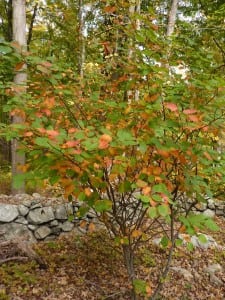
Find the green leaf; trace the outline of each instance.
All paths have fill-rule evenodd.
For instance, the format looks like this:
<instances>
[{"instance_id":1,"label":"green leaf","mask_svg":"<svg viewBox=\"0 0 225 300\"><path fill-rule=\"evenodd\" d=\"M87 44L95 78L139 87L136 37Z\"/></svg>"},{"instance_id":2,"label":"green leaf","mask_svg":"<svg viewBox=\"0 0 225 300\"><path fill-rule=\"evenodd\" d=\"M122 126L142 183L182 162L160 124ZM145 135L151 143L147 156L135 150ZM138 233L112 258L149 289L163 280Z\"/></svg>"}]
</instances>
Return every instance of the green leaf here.
<instances>
[{"instance_id":1,"label":"green leaf","mask_svg":"<svg viewBox=\"0 0 225 300\"><path fill-rule=\"evenodd\" d=\"M168 205L164 204L160 205L157 207L159 215L161 215L163 217L167 216L168 214L169 216L170 211Z\"/></svg>"},{"instance_id":2,"label":"green leaf","mask_svg":"<svg viewBox=\"0 0 225 300\"><path fill-rule=\"evenodd\" d=\"M156 208L157 207L149 207L148 212L148 216L153 219L154 217L155 219L158 215L158 212Z\"/></svg>"},{"instance_id":3,"label":"green leaf","mask_svg":"<svg viewBox=\"0 0 225 300\"><path fill-rule=\"evenodd\" d=\"M12 52L12 48L8 47L10 46L0 45L0 54L8 54Z\"/></svg>"},{"instance_id":4,"label":"green leaf","mask_svg":"<svg viewBox=\"0 0 225 300\"><path fill-rule=\"evenodd\" d=\"M163 236L160 242L161 245L165 248L168 246L169 242L170 241L168 237L164 236Z\"/></svg>"},{"instance_id":5,"label":"green leaf","mask_svg":"<svg viewBox=\"0 0 225 300\"><path fill-rule=\"evenodd\" d=\"M203 234L199 234L198 237L199 242L203 244L207 243L208 240L207 239L205 235Z\"/></svg>"},{"instance_id":6,"label":"green leaf","mask_svg":"<svg viewBox=\"0 0 225 300\"><path fill-rule=\"evenodd\" d=\"M154 201L161 202L162 201L162 197L158 194L154 194L153 196L152 194L152 198Z\"/></svg>"},{"instance_id":7,"label":"green leaf","mask_svg":"<svg viewBox=\"0 0 225 300\"><path fill-rule=\"evenodd\" d=\"M107 200L97 200L94 205L95 210L98 212L102 212L110 210L112 207L112 202L110 200L106 199Z\"/></svg>"},{"instance_id":8,"label":"green leaf","mask_svg":"<svg viewBox=\"0 0 225 300\"><path fill-rule=\"evenodd\" d=\"M118 130L117 135L117 136L119 140L122 144L123 145L136 145L137 143L134 138L132 134L132 133L127 130L121 129L122 130Z\"/></svg>"},{"instance_id":9,"label":"green leaf","mask_svg":"<svg viewBox=\"0 0 225 300\"><path fill-rule=\"evenodd\" d=\"M170 195L168 191L166 186L164 185L166 184L160 183L162 184L157 184L153 186L152 191L155 193L163 193L167 195Z\"/></svg>"},{"instance_id":10,"label":"green leaf","mask_svg":"<svg viewBox=\"0 0 225 300\"><path fill-rule=\"evenodd\" d=\"M187 248L189 251L193 251L194 249L194 245L190 242L187 243Z\"/></svg>"},{"instance_id":11,"label":"green leaf","mask_svg":"<svg viewBox=\"0 0 225 300\"><path fill-rule=\"evenodd\" d=\"M38 137L34 139L36 140L35 141L36 145L43 147L48 148L50 147L49 140L47 137Z\"/></svg>"},{"instance_id":12,"label":"green leaf","mask_svg":"<svg viewBox=\"0 0 225 300\"><path fill-rule=\"evenodd\" d=\"M146 289L147 285L145 281L140 279L137 279L133 280L133 282L134 288L137 294L145 295L146 293Z\"/></svg>"},{"instance_id":13,"label":"green leaf","mask_svg":"<svg viewBox=\"0 0 225 300\"><path fill-rule=\"evenodd\" d=\"M149 204L150 203L150 199L149 196L144 195L140 195L138 198L144 203L148 203Z\"/></svg>"},{"instance_id":14,"label":"green leaf","mask_svg":"<svg viewBox=\"0 0 225 300\"><path fill-rule=\"evenodd\" d=\"M183 244L183 240L181 239L176 239L175 241L175 245L178 247L182 245Z\"/></svg>"},{"instance_id":15,"label":"green leaf","mask_svg":"<svg viewBox=\"0 0 225 300\"><path fill-rule=\"evenodd\" d=\"M123 182L119 185L118 189L120 193L124 193L130 191L131 191L131 183L129 181L125 181Z\"/></svg>"},{"instance_id":16,"label":"green leaf","mask_svg":"<svg viewBox=\"0 0 225 300\"><path fill-rule=\"evenodd\" d=\"M68 221L72 222L74 219L74 215L69 215L68 217Z\"/></svg>"},{"instance_id":17,"label":"green leaf","mask_svg":"<svg viewBox=\"0 0 225 300\"><path fill-rule=\"evenodd\" d=\"M219 228L215 222L211 219L207 219L205 222L205 226L209 229L213 231L218 231L219 229Z\"/></svg>"}]
</instances>

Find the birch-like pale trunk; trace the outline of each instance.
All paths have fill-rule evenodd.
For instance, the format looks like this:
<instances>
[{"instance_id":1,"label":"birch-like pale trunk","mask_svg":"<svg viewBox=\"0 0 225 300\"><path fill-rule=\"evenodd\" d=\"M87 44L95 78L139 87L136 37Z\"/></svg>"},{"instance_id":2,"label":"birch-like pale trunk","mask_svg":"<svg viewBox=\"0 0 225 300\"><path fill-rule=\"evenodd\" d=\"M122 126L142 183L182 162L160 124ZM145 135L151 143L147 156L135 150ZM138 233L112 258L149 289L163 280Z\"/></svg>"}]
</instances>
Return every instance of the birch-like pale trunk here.
<instances>
[{"instance_id":1,"label":"birch-like pale trunk","mask_svg":"<svg viewBox=\"0 0 225 300\"><path fill-rule=\"evenodd\" d=\"M132 17L135 13L140 14L141 8L141 0L131 0L130 2L129 11L129 15L132 20ZM128 91L127 94L128 102L130 98L134 98L135 101L138 101L139 99L139 90L137 89L134 91ZM133 52L132 48L133 44L133 41L131 41L131 46L128 53L128 58L132 60ZM140 20L138 19L137 18L135 26L137 31L140 30Z\"/></svg>"},{"instance_id":2,"label":"birch-like pale trunk","mask_svg":"<svg viewBox=\"0 0 225 300\"><path fill-rule=\"evenodd\" d=\"M170 11L169 12L168 17L167 34L166 32L167 37L171 36L173 34L175 26L176 21L176 17L178 8L178 4L179 0L172 0L171 3Z\"/></svg>"},{"instance_id":3,"label":"birch-like pale trunk","mask_svg":"<svg viewBox=\"0 0 225 300\"><path fill-rule=\"evenodd\" d=\"M83 0L79 0L79 73L81 78L83 78L84 72L85 54L86 51L85 46L84 25L85 27L84 20L84 11Z\"/></svg>"},{"instance_id":4,"label":"birch-like pale trunk","mask_svg":"<svg viewBox=\"0 0 225 300\"><path fill-rule=\"evenodd\" d=\"M27 46L26 35L26 0L13 0L12 4L13 6L13 41L18 44L21 52L26 51ZM25 164L25 154L18 153L19 148L20 146L17 139L13 139L11 144L12 166L12 194L25 193L25 184L24 181L20 188L14 188L14 179L16 175L21 173L20 167ZM15 86L23 86L23 89L19 89L18 96L25 92L26 86L27 76L26 67L24 64L23 68L17 71L14 77L14 82ZM23 117L17 114L12 117L12 124L20 124L24 122Z\"/></svg>"}]
</instances>

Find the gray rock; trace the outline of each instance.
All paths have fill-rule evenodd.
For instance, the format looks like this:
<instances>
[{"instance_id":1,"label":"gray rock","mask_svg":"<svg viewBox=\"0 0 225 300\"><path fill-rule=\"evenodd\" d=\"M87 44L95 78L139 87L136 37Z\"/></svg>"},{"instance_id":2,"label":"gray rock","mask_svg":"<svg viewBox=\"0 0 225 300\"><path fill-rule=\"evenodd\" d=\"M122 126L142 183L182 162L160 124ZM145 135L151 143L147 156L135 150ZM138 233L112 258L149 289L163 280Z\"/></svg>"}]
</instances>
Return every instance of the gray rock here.
<instances>
[{"instance_id":1,"label":"gray rock","mask_svg":"<svg viewBox=\"0 0 225 300\"><path fill-rule=\"evenodd\" d=\"M81 235L85 235L87 233L87 229L79 226L78 228L77 226L77 228Z\"/></svg>"},{"instance_id":2,"label":"gray rock","mask_svg":"<svg viewBox=\"0 0 225 300\"><path fill-rule=\"evenodd\" d=\"M28 223L28 222L24 217L20 216L18 216L18 218L13 221L16 223L27 225Z\"/></svg>"},{"instance_id":3,"label":"gray rock","mask_svg":"<svg viewBox=\"0 0 225 300\"><path fill-rule=\"evenodd\" d=\"M73 232L75 236L82 236L86 234L86 230L82 230L78 227L74 227Z\"/></svg>"},{"instance_id":4,"label":"gray rock","mask_svg":"<svg viewBox=\"0 0 225 300\"><path fill-rule=\"evenodd\" d=\"M30 208L32 210L37 208L41 208L42 206L42 204L40 203L34 203L36 204L32 204Z\"/></svg>"},{"instance_id":5,"label":"gray rock","mask_svg":"<svg viewBox=\"0 0 225 300\"><path fill-rule=\"evenodd\" d=\"M42 224L48 222L49 222L55 219L52 207L41 207L43 208L38 208L30 211L27 217L28 222L35 225L38 224Z\"/></svg>"},{"instance_id":6,"label":"gray rock","mask_svg":"<svg viewBox=\"0 0 225 300\"><path fill-rule=\"evenodd\" d=\"M74 225L74 224L68 221L64 222L64 223L60 225L60 228L65 232L71 231L73 229Z\"/></svg>"},{"instance_id":7,"label":"gray rock","mask_svg":"<svg viewBox=\"0 0 225 300\"><path fill-rule=\"evenodd\" d=\"M38 240L43 239L50 235L52 231L51 230L49 227L45 226L40 226L39 228L35 230L34 234L35 236Z\"/></svg>"},{"instance_id":8,"label":"gray rock","mask_svg":"<svg viewBox=\"0 0 225 300\"><path fill-rule=\"evenodd\" d=\"M56 239L57 237L58 236L52 234L48 236L43 240L46 241L52 241Z\"/></svg>"},{"instance_id":9,"label":"gray rock","mask_svg":"<svg viewBox=\"0 0 225 300\"><path fill-rule=\"evenodd\" d=\"M26 226L32 231L36 230L38 227L38 226L28 224L30 225Z\"/></svg>"},{"instance_id":10,"label":"gray rock","mask_svg":"<svg viewBox=\"0 0 225 300\"><path fill-rule=\"evenodd\" d=\"M27 199L28 200L24 200L22 203L23 205L29 208L31 205L32 201Z\"/></svg>"},{"instance_id":11,"label":"gray rock","mask_svg":"<svg viewBox=\"0 0 225 300\"><path fill-rule=\"evenodd\" d=\"M72 215L74 211L73 212L73 207L72 203L65 203L65 207L67 212L67 215Z\"/></svg>"},{"instance_id":12,"label":"gray rock","mask_svg":"<svg viewBox=\"0 0 225 300\"><path fill-rule=\"evenodd\" d=\"M54 220L50 222L50 226L53 227L60 225L58 224L60 223L56 220Z\"/></svg>"},{"instance_id":13,"label":"gray rock","mask_svg":"<svg viewBox=\"0 0 225 300\"><path fill-rule=\"evenodd\" d=\"M79 209L79 207L75 206L73 206L73 212L76 213Z\"/></svg>"},{"instance_id":14,"label":"gray rock","mask_svg":"<svg viewBox=\"0 0 225 300\"><path fill-rule=\"evenodd\" d=\"M38 200L42 198L42 196L38 193L33 193L32 196L34 199L38 199Z\"/></svg>"},{"instance_id":15,"label":"gray rock","mask_svg":"<svg viewBox=\"0 0 225 300\"><path fill-rule=\"evenodd\" d=\"M4 204L0 204L0 222L6 222L6 223L10 222L14 220L18 217L19 213L16 205Z\"/></svg>"},{"instance_id":16,"label":"gray rock","mask_svg":"<svg viewBox=\"0 0 225 300\"><path fill-rule=\"evenodd\" d=\"M195 248L199 248L205 250L211 247L218 247L218 246L216 242L213 237L212 237L209 235L202 234L206 237L206 243L203 243L199 241L198 236L195 235L191 237L191 242Z\"/></svg>"},{"instance_id":17,"label":"gray rock","mask_svg":"<svg viewBox=\"0 0 225 300\"><path fill-rule=\"evenodd\" d=\"M208 204L208 208L211 209L215 209L215 204L213 199L209 199L207 200Z\"/></svg>"},{"instance_id":18,"label":"gray rock","mask_svg":"<svg viewBox=\"0 0 225 300\"><path fill-rule=\"evenodd\" d=\"M208 217L213 218L215 215L215 211L210 209L206 209L203 213L203 215L207 216Z\"/></svg>"},{"instance_id":19,"label":"gray rock","mask_svg":"<svg viewBox=\"0 0 225 300\"><path fill-rule=\"evenodd\" d=\"M223 216L224 215L224 211L221 209L216 208L215 213L217 216Z\"/></svg>"},{"instance_id":20,"label":"gray rock","mask_svg":"<svg viewBox=\"0 0 225 300\"><path fill-rule=\"evenodd\" d=\"M19 205L18 208L19 214L22 216L26 216L27 215L29 211L28 207L27 207L24 205Z\"/></svg>"},{"instance_id":21,"label":"gray rock","mask_svg":"<svg viewBox=\"0 0 225 300\"><path fill-rule=\"evenodd\" d=\"M199 203L197 207L197 210L201 211L205 211L207 208L207 203Z\"/></svg>"},{"instance_id":22,"label":"gray rock","mask_svg":"<svg viewBox=\"0 0 225 300\"><path fill-rule=\"evenodd\" d=\"M55 227L51 228L52 234L59 235L62 230L60 226L62 225Z\"/></svg>"},{"instance_id":23,"label":"gray rock","mask_svg":"<svg viewBox=\"0 0 225 300\"><path fill-rule=\"evenodd\" d=\"M89 218L96 218L96 212L92 209L90 209L86 216Z\"/></svg>"},{"instance_id":24,"label":"gray rock","mask_svg":"<svg viewBox=\"0 0 225 300\"><path fill-rule=\"evenodd\" d=\"M13 198L14 200L19 202L24 201L30 200L32 197L30 195L26 194L17 194L13 196Z\"/></svg>"},{"instance_id":25,"label":"gray rock","mask_svg":"<svg viewBox=\"0 0 225 300\"><path fill-rule=\"evenodd\" d=\"M32 233L27 227L26 225L15 223L9 223L5 224L0 224L0 231L4 232L3 237L6 240L14 239L20 237L27 241L31 242L35 242L36 241Z\"/></svg>"},{"instance_id":26,"label":"gray rock","mask_svg":"<svg viewBox=\"0 0 225 300\"><path fill-rule=\"evenodd\" d=\"M176 272L181 275L187 280L189 281L193 279L194 278L191 272L181 267L171 267L171 271L172 269L175 273Z\"/></svg>"},{"instance_id":27,"label":"gray rock","mask_svg":"<svg viewBox=\"0 0 225 300\"><path fill-rule=\"evenodd\" d=\"M57 207L56 205L55 212L55 218L59 220L67 220L68 218L67 210L66 209L65 205L58 205Z\"/></svg>"}]
</instances>

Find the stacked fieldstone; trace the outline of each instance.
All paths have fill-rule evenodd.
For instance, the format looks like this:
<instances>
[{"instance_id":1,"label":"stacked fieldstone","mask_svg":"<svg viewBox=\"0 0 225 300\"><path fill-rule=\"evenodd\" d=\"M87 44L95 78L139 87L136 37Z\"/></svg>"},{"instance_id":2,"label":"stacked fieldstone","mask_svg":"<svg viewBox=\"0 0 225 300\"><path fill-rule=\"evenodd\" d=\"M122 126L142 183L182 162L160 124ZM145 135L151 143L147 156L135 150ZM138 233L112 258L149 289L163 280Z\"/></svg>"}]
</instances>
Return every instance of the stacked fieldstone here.
<instances>
[{"instance_id":1,"label":"stacked fieldstone","mask_svg":"<svg viewBox=\"0 0 225 300\"><path fill-rule=\"evenodd\" d=\"M88 225L90 221L95 222L95 215L93 211L88 213L81 219L86 221L87 226L79 227L81 218L77 217L80 206L80 202L66 202L60 203L59 199L51 198L46 198L42 197L38 194L34 194L31 196L24 194L22 195L18 195L13 198L10 196L4 196L4 200L5 203L0 203L0 232L1 234L0 238L6 240L21 236L32 242L40 240L50 240L54 239L61 234L67 232L74 230L79 234L85 233ZM7 203L7 199L11 202L14 200L12 205ZM0 196L0 202L3 197L3 196ZM18 201L18 205L14 203Z\"/></svg>"},{"instance_id":2,"label":"stacked fieldstone","mask_svg":"<svg viewBox=\"0 0 225 300\"><path fill-rule=\"evenodd\" d=\"M19 236L23 236L27 240L32 242L44 240L52 240L64 233L74 231L78 234L84 234L90 222L94 222L98 227L99 225L94 211L89 211L84 217L80 218L79 213L80 203L76 201L72 202L65 201L63 197L52 198L44 197L36 193L32 195L23 194L12 196L0 195L0 239L8 240ZM201 212L209 217L220 216L225 216L225 202L209 199L204 203L200 203L193 207L193 209L196 213ZM184 203L191 205L191 199ZM81 220L82 222L82 226L80 226Z\"/></svg>"}]
</instances>

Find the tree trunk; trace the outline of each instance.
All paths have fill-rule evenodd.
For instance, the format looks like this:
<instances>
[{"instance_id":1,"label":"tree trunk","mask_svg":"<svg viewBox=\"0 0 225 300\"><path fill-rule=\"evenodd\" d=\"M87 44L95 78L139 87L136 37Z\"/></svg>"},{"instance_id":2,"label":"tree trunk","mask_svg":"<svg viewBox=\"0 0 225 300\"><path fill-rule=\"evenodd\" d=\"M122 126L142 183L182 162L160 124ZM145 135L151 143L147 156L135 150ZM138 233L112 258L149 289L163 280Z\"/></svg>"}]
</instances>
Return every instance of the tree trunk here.
<instances>
[{"instance_id":1,"label":"tree trunk","mask_svg":"<svg viewBox=\"0 0 225 300\"><path fill-rule=\"evenodd\" d=\"M171 3L171 7L168 15L168 19L167 32L166 34L168 37L172 35L174 31L176 21L176 17L178 6L178 0L172 0Z\"/></svg>"},{"instance_id":2,"label":"tree trunk","mask_svg":"<svg viewBox=\"0 0 225 300\"><path fill-rule=\"evenodd\" d=\"M84 27L84 15L83 0L79 0L79 73L81 78L83 78L83 69L85 61L85 44Z\"/></svg>"},{"instance_id":3,"label":"tree trunk","mask_svg":"<svg viewBox=\"0 0 225 300\"><path fill-rule=\"evenodd\" d=\"M13 3L13 39L19 46L21 52L26 51L27 46L26 37L26 11L25 0L13 0L12 5ZM18 140L14 139L11 144L12 162L12 194L23 193L25 192L25 184L24 181L20 188L14 188L14 182L15 176L21 172L19 167L25 165L25 154L18 153L19 145ZM21 92L18 92L18 95L25 92L25 86L27 79L26 66L24 65L22 69L18 70L14 78L14 85L24 86ZM20 124L24 122L23 118L19 115L14 115L12 118L12 124Z\"/></svg>"},{"instance_id":4,"label":"tree trunk","mask_svg":"<svg viewBox=\"0 0 225 300\"><path fill-rule=\"evenodd\" d=\"M129 278L129 280L132 286L131 296L131 300L137 300L137 297L134 286L134 281L136 277L135 273L134 260L134 254L131 248L131 245L123 245L123 253L124 261Z\"/></svg>"},{"instance_id":5,"label":"tree trunk","mask_svg":"<svg viewBox=\"0 0 225 300\"><path fill-rule=\"evenodd\" d=\"M8 1L7 14L8 25L7 28L7 41L11 42L13 37L12 20L12 0L10 0Z\"/></svg>"}]
</instances>

